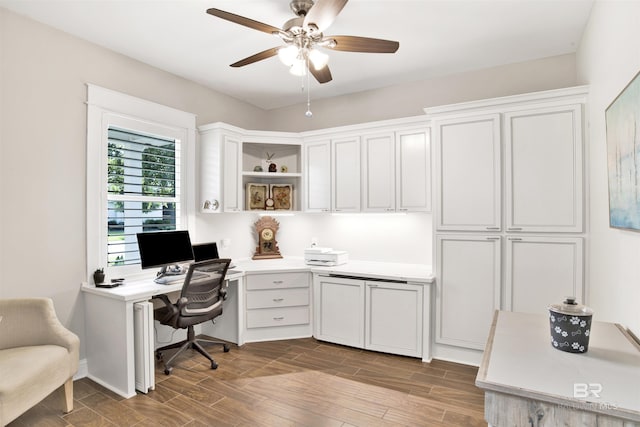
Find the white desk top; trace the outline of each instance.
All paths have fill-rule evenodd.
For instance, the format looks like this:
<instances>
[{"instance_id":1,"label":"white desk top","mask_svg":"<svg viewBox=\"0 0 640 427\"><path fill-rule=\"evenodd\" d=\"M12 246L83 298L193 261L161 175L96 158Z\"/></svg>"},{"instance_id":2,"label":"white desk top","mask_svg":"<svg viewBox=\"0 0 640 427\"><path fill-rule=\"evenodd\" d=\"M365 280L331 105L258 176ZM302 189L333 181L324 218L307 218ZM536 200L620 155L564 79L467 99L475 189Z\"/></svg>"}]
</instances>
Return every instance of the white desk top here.
<instances>
[{"instance_id":1,"label":"white desk top","mask_svg":"<svg viewBox=\"0 0 640 427\"><path fill-rule=\"evenodd\" d=\"M476 381L477 387L509 394L578 408L594 412L640 421L640 346L617 324L593 321L588 351L583 354L569 353L554 349L550 343L549 320L545 314L529 314L501 311L496 313L489 340ZM574 398L574 384L587 384L586 389L596 391L585 398L581 396L582 390L578 388L578 396Z\"/></svg>"},{"instance_id":2,"label":"white desk top","mask_svg":"<svg viewBox=\"0 0 640 427\"><path fill-rule=\"evenodd\" d=\"M350 261L346 264L332 267L314 266L307 265L302 257L286 257L281 259L252 260L250 259L234 260L235 265L233 269L237 273L227 274L227 280L234 280L245 275L271 273L277 273L297 271L306 271L314 273L336 274L394 280L402 280L413 283L432 283L434 279L430 265L357 261ZM181 282L168 285L157 284L149 278L125 282L123 285L113 288L99 288L94 285L86 284L82 285L82 291L100 295L111 298L128 301L137 301L149 298L154 295L178 291L183 287Z\"/></svg>"}]
</instances>

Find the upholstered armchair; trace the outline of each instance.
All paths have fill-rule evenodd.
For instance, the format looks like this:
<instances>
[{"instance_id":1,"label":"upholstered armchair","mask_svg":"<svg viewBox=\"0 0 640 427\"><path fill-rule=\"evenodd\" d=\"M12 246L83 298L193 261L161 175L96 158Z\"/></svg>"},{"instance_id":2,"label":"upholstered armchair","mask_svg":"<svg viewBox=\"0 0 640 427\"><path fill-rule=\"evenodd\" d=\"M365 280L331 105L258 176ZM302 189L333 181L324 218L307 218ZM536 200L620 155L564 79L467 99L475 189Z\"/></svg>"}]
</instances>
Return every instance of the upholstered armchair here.
<instances>
[{"instance_id":1,"label":"upholstered armchair","mask_svg":"<svg viewBox=\"0 0 640 427\"><path fill-rule=\"evenodd\" d=\"M57 318L52 300L48 298L29 298L27 299L0 299L0 426L4 426L19 416L60 387L64 385L64 412L70 412L73 408L73 375L78 371L79 357L79 340L77 336L65 328Z\"/></svg>"}]
</instances>

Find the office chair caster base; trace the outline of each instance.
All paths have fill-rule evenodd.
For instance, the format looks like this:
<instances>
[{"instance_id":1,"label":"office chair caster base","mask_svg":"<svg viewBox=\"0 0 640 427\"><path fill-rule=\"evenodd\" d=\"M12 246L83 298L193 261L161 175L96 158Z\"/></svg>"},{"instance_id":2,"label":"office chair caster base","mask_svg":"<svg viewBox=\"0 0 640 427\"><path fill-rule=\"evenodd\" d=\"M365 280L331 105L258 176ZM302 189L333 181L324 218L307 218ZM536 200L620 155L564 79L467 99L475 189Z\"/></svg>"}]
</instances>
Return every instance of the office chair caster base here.
<instances>
[{"instance_id":1,"label":"office chair caster base","mask_svg":"<svg viewBox=\"0 0 640 427\"><path fill-rule=\"evenodd\" d=\"M218 364L214 361L211 361L211 368L212 370L216 370L218 368Z\"/></svg>"},{"instance_id":2,"label":"office chair caster base","mask_svg":"<svg viewBox=\"0 0 640 427\"><path fill-rule=\"evenodd\" d=\"M223 350L225 353L230 351L230 349L229 345L225 344L223 346Z\"/></svg>"},{"instance_id":3,"label":"office chair caster base","mask_svg":"<svg viewBox=\"0 0 640 427\"><path fill-rule=\"evenodd\" d=\"M164 374L166 375L170 375L172 372L173 368L171 367L166 367L164 370Z\"/></svg>"}]
</instances>

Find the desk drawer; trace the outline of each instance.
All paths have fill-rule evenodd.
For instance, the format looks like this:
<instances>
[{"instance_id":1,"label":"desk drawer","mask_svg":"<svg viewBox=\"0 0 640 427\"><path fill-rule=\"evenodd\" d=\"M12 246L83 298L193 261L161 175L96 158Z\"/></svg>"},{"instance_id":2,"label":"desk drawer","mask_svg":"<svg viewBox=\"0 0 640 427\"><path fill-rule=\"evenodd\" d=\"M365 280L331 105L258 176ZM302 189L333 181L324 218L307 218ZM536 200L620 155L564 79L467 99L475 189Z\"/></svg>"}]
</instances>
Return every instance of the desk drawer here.
<instances>
[{"instance_id":1,"label":"desk drawer","mask_svg":"<svg viewBox=\"0 0 640 427\"><path fill-rule=\"evenodd\" d=\"M309 287L310 279L310 273L306 272L293 272L289 273L274 273L251 275L247 275L245 279L246 283L246 290L273 289L290 288Z\"/></svg>"},{"instance_id":2,"label":"desk drawer","mask_svg":"<svg viewBox=\"0 0 640 427\"><path fill-rule=\"evenodd\" d=\"M308 324L310 321L310 310L308 305L306 306L275 308L271 308L251 310L247 310L247 328L255 328L281 326L289 325Z\"/></svg>"},{"instance_id":3,"label":"desk drawer","mask_svg":"<svg viewBox=\"0 0 640 427\"><path fill-rule=\"evenodd\" d=\"M247 292L246 297L246 308L251 309L296 306L309 305L309 288L290 288L288 289L273 289Z\"/></svg>"}]
</instances>

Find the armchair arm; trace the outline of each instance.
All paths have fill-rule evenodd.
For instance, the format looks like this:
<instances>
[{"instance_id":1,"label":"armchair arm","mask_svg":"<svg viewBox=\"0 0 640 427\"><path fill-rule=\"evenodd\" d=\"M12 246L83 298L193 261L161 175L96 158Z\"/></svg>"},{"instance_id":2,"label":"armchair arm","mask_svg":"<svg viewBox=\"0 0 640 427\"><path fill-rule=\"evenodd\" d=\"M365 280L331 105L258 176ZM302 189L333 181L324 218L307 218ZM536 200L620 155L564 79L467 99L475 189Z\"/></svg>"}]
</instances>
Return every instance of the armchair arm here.
<instances>
[{"instance_id":1,"label":"armchair arm","mask_svg":"<svg viewBox=\"0 0 640 427\"><path fill-rule=\"evenodd\" d=\"M77 371L79 356L79 338L61 324L56 314L53 302L50 298L26 298L24 299L0 299L0 349L38 345L56 345L65 347L72 356L73 364L71 368L73 372Z\"/></svg>"}]
</instances>

